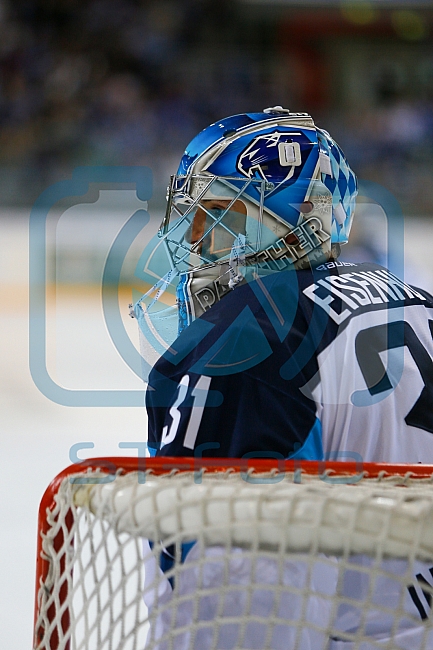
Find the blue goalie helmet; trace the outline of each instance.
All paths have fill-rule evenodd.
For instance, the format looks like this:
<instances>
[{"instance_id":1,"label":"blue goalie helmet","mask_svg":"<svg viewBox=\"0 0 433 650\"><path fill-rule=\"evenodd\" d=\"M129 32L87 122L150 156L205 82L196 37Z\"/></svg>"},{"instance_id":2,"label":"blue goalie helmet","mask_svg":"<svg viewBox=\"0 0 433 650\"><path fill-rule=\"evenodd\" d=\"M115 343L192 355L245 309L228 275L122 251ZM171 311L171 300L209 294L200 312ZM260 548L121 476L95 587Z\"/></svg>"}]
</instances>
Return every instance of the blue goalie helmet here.
<instances>
[{"instance_id":1,"label":"blue goalie helmet","mask_svg":"<svg viewBox=\"0 0 433 650\"><path fill-rule=\"evenodd\" d=\"M266 264L278 271L286 267L303 268L316 265L338 255L339 245L347 243L354 212L357 189L356 178L340 148L327 132L317 127L307 113L291 113L279 106L259 113L242 114L226 118L209 126L194 138L185 151L176 175L172 177L169 189L167 210L160 232L167 244L173 267L181 272L211 264L218 264L240 254L247 264Z\"/></svg>"},{"instance_id":2,"label":"blue goalie helmet","mask_svg":"<svg viewBox=\"0 0 433 650\"><path fill-rule=\"evenodd\" d=\"M307 113L293 113L278 106L259 113L246 113L226 118L212 124L196 136L188 146L168 189L167 210L159 231L160 242L168 259L168 268L159 285L157 296L170 284L177 293L178 333L238 285L265 274L284 270L314 267L339 255L340 245L347 242L353 218L357 189L356 178L340 148L327 132L317 127ZM154 298L145 314L151 321L151 311L156 309ZM165 311L157 313L161 323L166 316Z\"/></svg>"}]
</instances>

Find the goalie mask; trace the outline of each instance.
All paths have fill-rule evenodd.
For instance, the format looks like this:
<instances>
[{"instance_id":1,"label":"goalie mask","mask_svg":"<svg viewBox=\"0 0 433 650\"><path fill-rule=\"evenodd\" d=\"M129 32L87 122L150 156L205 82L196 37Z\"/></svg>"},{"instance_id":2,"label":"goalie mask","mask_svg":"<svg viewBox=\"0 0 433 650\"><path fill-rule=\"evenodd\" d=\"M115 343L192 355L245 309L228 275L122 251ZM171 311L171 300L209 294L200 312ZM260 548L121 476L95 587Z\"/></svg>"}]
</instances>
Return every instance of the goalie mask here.
<instances>
[{"instance_id":1,"label":"goalie mask","mask_svg":"<svg viewBox=\"0 0 433 650\"><path fill-rule=\"evenodd\" d=\"M353 217L357 188L356 179L341 150L327 132L316 127L312 118L306 113L291 113L279 106L259 113L242 114L226 118L211 125L195 137L185 151L176 175L172 177L168 192L167 210L159 232L171 267L165 279L166 284L178 275L177 300L179 315L179 332L228 292L255 275L290 269L300 269L312 267L338 256L340 245L347 242Z\"/></svg>"}]
</instances>

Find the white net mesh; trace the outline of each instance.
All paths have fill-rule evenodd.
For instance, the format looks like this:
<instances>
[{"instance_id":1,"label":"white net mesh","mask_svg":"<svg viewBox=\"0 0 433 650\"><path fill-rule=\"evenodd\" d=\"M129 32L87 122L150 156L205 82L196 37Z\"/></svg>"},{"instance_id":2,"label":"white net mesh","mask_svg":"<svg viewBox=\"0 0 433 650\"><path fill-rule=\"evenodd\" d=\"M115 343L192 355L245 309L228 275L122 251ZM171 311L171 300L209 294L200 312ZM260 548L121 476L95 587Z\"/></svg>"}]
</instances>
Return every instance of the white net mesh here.
<instances>
[{"instance_id":1,"label":"white net mesh","mask_svg":"<svg viewBox=\"0 0 433 650\"><path fill-rule=\"evenodd\" d=\"M298 474L202 473L183 472L160 476L135 472L114 478L92 473L64 479L57 493L55 510L47 512L49 527L43 538L43 557L48 561L48 575L40 580L35 649L96 650L189 650L236 649L369 650L374 648L433 649L431 614L433 575L433 481L396 477L340 484L354 478L312 477Z\"/></svg>"}]
</instances>

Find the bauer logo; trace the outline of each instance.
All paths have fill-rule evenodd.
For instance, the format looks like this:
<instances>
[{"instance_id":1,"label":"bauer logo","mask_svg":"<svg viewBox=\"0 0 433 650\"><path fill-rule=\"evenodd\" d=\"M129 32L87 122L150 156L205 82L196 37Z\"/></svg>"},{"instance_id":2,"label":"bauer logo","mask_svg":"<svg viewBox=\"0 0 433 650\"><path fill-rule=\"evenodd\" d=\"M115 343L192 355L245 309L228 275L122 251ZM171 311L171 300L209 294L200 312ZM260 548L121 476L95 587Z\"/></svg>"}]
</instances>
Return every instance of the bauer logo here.
<instances>
[{"instance_id":1,"label":"bauer logo","mask_svg":"<svg viewBox=\"0 0 433 650\"><path fill-rule=\"evenodd\" d=\"M132 297L131 293L136 263L153 232L146 204L152 193L152 176L149 167L81 167L76 169L70 179L56 183L42 193L33 206L30 218L30 322L29 360L32 377L39 390L54 402L69 406L142 406L144 393L142 359L134 339L136 324L130 320L128 310Z\"/></svg>"}]
</instances>

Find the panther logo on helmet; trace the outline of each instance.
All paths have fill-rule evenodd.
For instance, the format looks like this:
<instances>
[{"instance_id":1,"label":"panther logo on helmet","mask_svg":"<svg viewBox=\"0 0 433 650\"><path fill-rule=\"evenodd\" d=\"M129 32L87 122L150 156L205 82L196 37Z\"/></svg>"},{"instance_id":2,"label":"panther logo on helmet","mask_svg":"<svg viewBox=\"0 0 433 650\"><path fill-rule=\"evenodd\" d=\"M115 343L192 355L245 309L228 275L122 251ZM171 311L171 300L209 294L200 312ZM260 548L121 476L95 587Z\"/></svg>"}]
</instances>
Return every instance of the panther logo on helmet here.
<instances>
[{"instance_id":1,"label":"panther logo on helmet","mask_svg":"<svg viewBox=\"0 0 433 650\"><path fill-rule=\"evenodd\" d=\"M276 131L272 133L260 135L253 139L242 153L238 156L237 163L237 169L248 178L254 178L256 173L264 180L276 180L280 183L290 179L294 175L295 167L302 166L302 161L301 148L299 142L293 140L293 136L302 136L302 132L289 134Z\"/></svg>"}]
</instances>

